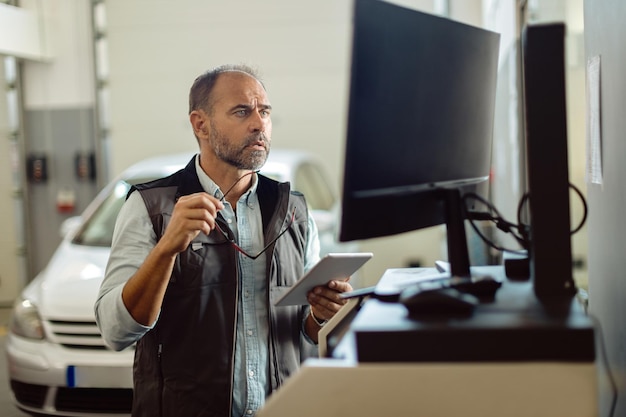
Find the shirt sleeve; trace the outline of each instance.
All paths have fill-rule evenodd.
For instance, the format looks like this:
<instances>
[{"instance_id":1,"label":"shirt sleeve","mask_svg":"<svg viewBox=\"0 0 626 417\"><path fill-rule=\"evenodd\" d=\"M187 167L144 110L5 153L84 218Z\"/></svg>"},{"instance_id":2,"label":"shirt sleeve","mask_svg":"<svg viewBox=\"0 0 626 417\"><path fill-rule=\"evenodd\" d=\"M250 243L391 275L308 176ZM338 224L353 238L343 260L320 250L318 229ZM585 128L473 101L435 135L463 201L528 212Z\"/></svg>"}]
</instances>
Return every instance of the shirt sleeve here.
<instances>
[{"instance_id":1,"label":"shirt sleeve","mask_svg":"<svg viewBox=\"0 0 626 417\"><path fill-rule=\"evenodd\" d=\"M308 220L308 230L305 251L305 263L304 268L305 272L309 271L320 259L320 245L318 228L312 216L309 211ZM303 319L301 325L301 349L309 349L312 347L316 348L317 344L306 334L305 325L309 310L309 306L305 306L303 309ZM312 352L311 350L307 356L311 356Z\"/></svg>"},{"instance_id":2,"label":"shirt sleeve","mask_svg":"<svg viewBox=\"0 0 626 417\"><path fill-rule=\"evenodd\" d=\"M320 247L319 234L317 226L314 219L309 210L308 217L308 228L307 239L305 249L305 258L304 271L307 272L320 260Z\"/></svg>"},{"instance_id":3,"label":"shirt sleeve","mask_svg":"<svg viewBox=\"0 0 626 417\"><path fill-rule=\"evenodd\" d=\"M103 338L108 345L116 350L121 350L135 342L155 325L145 326L138 323L134 320L124 305L122 298L122 291L125 284L137 271L156 243L156 237L143 200L138 192L133 192L122 207L116 221L112 242L111 250L105 273L94 308L97 323Z\"/></svg>"}]
</instances>

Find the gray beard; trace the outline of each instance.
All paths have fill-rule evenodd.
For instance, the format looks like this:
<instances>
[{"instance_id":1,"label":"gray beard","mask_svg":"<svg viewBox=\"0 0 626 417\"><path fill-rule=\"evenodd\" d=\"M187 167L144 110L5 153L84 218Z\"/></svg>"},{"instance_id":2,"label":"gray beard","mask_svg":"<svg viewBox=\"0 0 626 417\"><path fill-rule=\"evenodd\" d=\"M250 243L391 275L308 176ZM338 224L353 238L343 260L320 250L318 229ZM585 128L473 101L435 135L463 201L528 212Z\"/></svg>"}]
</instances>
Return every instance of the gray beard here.
<instances>
[{"instance_id":1,"label":"gray beard","mask_svg":"<svg viewBox=\"0 0 626 417\"><path fill-rule=\"evenodd\" d=\"M252 135L247 139L241 148L232 146L230 140L212 125L210 142L217 157L223 161L239 169L246 170L259 170L265 163L269 154L269 142L263 133ZM250 144L255 143L259 140L260 135L266 145L266 150L255 150L251 151L246 149Z\"/></svg>"}]
</instances>

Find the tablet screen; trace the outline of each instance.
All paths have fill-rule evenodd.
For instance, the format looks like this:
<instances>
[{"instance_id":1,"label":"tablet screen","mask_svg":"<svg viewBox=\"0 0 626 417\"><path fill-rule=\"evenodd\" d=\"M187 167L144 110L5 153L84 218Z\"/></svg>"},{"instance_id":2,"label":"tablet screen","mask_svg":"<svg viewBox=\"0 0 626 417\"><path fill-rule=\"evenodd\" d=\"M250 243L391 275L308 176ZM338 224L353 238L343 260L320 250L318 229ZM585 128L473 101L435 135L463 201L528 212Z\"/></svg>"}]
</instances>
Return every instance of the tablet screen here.
<instances>
[{"instance_id":1,"label":"tablet screen","mask_svg":"<svg viewBox=\"0 0 626 417\"><path fill-rule=\"evenodd\" d=\"M349 277L371 258L374 254L367 252L360 252L356 253L330 253L325 256L310 270L304 275L291 287L275 301L275 306L298 305L308 304L307 297L307 293L316 286L325 285L330 281L337 279L345 279Z\"/></svg>"}]
</instances>

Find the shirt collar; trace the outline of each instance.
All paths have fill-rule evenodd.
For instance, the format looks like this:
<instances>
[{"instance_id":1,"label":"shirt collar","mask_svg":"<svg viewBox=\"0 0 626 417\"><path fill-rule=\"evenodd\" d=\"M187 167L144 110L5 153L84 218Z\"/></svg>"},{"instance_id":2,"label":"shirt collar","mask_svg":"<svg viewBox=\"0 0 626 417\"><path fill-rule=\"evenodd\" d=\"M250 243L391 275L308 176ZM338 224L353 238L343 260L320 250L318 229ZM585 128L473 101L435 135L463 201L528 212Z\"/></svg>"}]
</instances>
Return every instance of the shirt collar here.
<instances>
[{"instance_id":1,"label":"shirt collar","mask_svg":"<svg viewBox=\"0 0 626 417\"><path fill-rule=\"evenodd\" d=\"M200 165L200 154L196 154L195 163L196 171L199 181L204 191L213 196L219 199L223 196L223 191L218 186L203 170ZM246 191L242 197L246 197L246 204L250 205L251 203L250 199L251 195L255 194L257 189L258 183L258 177L254 174L252 177L252 184L250 188Z\"/></svg>"}]
</instances>

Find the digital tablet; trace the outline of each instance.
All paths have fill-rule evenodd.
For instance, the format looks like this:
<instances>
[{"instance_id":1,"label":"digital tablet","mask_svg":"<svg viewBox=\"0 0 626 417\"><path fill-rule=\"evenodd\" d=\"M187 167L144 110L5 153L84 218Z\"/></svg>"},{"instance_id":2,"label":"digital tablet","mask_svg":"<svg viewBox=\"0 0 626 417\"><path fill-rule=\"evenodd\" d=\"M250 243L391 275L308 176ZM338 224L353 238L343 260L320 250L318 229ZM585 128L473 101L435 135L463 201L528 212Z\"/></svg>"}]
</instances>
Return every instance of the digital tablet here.
<instances>
[{"instance_id":1,"label":"digital tablet","mask_svg":"<svg viewBox=\"0 0 626 417\"><path fill-rule=\"evenodd\" d=\"M308 304L307 297L307 293L316 286L325 285L330 281L337 279L345 279L349 277L361 267L365 263L372 258L373 254L368 252L360 252L356 253L330 253L326 255L310 270L282 295L279 298L275 303L276 306L297 305L301 305Z\"/></svg>"}]
</instances>

